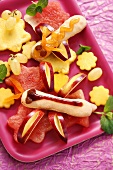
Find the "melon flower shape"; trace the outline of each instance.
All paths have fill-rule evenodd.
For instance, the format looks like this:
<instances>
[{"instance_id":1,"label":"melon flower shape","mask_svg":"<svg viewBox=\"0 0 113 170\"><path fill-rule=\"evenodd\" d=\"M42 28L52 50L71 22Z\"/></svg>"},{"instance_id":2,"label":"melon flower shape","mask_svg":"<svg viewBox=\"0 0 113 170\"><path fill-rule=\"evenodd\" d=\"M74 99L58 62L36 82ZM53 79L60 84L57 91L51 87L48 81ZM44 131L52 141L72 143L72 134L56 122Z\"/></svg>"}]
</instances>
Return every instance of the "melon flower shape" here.
<instances>
[{"instance_id":1,"label":"melon flower shape","mask_svg":"<svg viewBox=\"0 0 113 170\"><path fill-rule=\"evenodd\" d=\"M5 99L12 96L13 95L15 94L13 93L12 92L9 88L2 88L4 87L0 88L0 108L4 108L2 107L6 108L10 108L10 106L14 104L14 99L10 100L7 104L7 102L5 102Z\"/></svg>"},{"instance_id":2,"label":"melon flower shape","mask_svg":"<svg viewBox=\"0 0 113 170\"><path fill-rule=\"evenodd\" d=\"M89 71L90 70L96 66L97 57L95 56L94 55L92 52L84 52L80 55L78 55L77 65L79 66L81 70L85 70Z\"/></svg>"},{"instance_id":3,"label":"melon flower shape","mask_svg":"<svg viewBox=\"0 0 113 170\"><path fill-rule=\"evenodd\" d=\"M109 90L103 86L102 85L100 86L94 86L92 90L92 92L91 90L89 94L90 96L90 100L91 102L96 104L96 106L105 105L107 100L108 100L109 96Z\"/></svg>"}]
</instances>

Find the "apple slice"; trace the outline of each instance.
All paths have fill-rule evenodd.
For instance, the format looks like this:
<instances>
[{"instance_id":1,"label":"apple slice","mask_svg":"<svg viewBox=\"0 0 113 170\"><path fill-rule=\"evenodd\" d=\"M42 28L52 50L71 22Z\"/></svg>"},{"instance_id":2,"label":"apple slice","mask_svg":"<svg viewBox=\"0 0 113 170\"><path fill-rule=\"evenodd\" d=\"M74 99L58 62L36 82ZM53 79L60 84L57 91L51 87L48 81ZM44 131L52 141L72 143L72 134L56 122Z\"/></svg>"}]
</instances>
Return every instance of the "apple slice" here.
<instances>
[{"instance_id":1,"label":"apple slice","mask_svg":"<svg viewBox=\"0 0 113 170\"><path fill-rule=\"evenodd\" d=\"M52 63L46 62L41 62L40 65L40 73L43 81L48 91L53 91L54 89L54 73L53 68L51 64Z\"/></svg>"},{"instance_id":2,"label":"apple slice","mask_svg":"<svg viewBox=\"0 0 113 170\"><path fill-rule=\"evenodd\" d=\"M41 40L42 36L42 31L43 27L47 27L47 31L45 32L47 32L47 36L49 36L51 33L52 32L54 31L54 28L49 25L45 23L41 23L39 24L35 27L35 31L40 38Z\"/></svg>"},{"instance_id":3,"label":"apple slice","mask_svg":"<svg viewBox=\"0 0 113 170\"><path fill-rule=\"evenodd\" d=\"M75 88L76 87L77 87L79 83L85 79L87 75L83 73L79 73L77 74L70 79L60 90L58 94L60 96L65 97L72 92Z\"/></svg>"},{"instance_id":4,"label":"apple slice","mask_svg":"<svg viewBox=\"0 0 113 170\"><path fill-rule=\"evenodd\" d=\"M58 48L62 50L60 52L56 51L53 51L53 54L57 57L64 61L69 60L67 59L71 58L71 54L69 46L67 42L68 41L63 41L59 46Z\"/></svg>"},{"instance_id":5,"label":"apple slice","mask_svg":"<svg viewBox=\"0 0 113 170\"><path fill-rule=\"evenodd\" d=\"M35 110L34 110L27 115L21 125L19 129L17 134L17 138L18 142L22 143L26 143L33 131L37 125L44 115L44 112L38 109L37 109Z\"/></svg>"},{"instance_id":6,"label":"apple slice","mask_svg":"<svg viewBox=\"0 0 113 170\"><path fill-rule=\"evenodd\" d=\"M67 143L67 129L65 124L65 120L61 113L52 111L53 112L49 112L48 115L49 120L53 128L62 140Z\"/></svg>"}]
</instances>

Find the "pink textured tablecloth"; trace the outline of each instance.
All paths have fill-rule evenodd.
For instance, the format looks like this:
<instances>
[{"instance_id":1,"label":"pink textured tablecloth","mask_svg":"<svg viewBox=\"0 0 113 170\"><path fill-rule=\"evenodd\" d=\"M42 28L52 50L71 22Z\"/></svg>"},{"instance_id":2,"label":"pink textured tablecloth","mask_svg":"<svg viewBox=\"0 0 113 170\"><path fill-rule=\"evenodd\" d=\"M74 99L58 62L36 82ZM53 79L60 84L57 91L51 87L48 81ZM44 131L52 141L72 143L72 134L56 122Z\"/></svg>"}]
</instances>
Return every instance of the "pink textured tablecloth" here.
<instances>
[{"instance_id":1,"label":"pink textured tablecloth","mask_svg":"<svg viewBox=\"0 0 113 170\"><path fill-rule=\"evenodd\" d=\"M69 170L112 170L113 168L113 137L110 135L103 134L103 135L98 136L83 142L77 145L44 159L36 162L30 163L22 163L15 160L10 156L4 148L1 142L0 143L0 170L21 170ZM113 53L112 49L113 39L113 0L78 0L78 3L90 26L90 27L94 34L112 70L113 70Z\"/></svg>"}]
</instances>

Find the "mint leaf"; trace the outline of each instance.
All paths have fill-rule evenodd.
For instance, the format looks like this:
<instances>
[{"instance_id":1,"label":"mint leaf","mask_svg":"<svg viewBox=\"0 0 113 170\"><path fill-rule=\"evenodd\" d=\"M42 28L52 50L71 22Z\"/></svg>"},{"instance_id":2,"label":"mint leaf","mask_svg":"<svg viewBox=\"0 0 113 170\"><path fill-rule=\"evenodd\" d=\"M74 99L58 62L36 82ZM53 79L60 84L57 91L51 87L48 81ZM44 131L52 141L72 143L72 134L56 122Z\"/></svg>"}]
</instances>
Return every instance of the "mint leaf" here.
<instances>
[{"instance_id":1,"label":"mint leaf","mask_svg":"<svg viewBox=\"0 0 113 170\"><path fill-rule=\"evenodd\" d=\"M113 113L111 112L109 112L105 114L108 119L113 119Z\"/></svg>"},{"instance_id":2,"label":"mint leaf","mask_svg":"<svg viewBox=\"0 0 113 170\"><path fill-rule=\"evenodd\" d=\"M107 101L105 106L104 107L104 112L107 112L105 113L113 111L113 96L109 96L108 100Z\"/></svg>"},{"instance_id":3,"label":"mint leaf","mask_svg":"<svg viewBox=\"0 0 113 170\"><path fill-rule=\"evenodd\" d=\"M43 7L41 8L45 8L48 4L48 0L39 0L37 5Z\"/></svg>"},{"instance_id":4,"label":"mint leaf","mask_svg":"<svg viewBox=\"0 0 113 170\"><path fill-rule=\"evenodd\" d=\"M100 122L101 126L102 129L108 134L113 134L113 111L112 113L113 109L113 96L109 96L108 100L107 101L105 107L104 105L104 110L105 111L101 112L100 113L101 115L102 114ZM100 114L99 113L99 112L95 112L96 114Z\"/></svg>"},{"instance_id":5,"label":"mint leaf","mask_svg":"<svg viewBox=\"0 0 113 170\"><path fill-rule=\"evenodd\" d=\"M79 47L78 51L75 53L78 55L82 54L84 51L88 51L92 48L89 46L85 46L80 44Z\"/></svg>"},{"instance_id":6,"label":"mint leaf","mask_svg":"<svg viewBox=\"0 0 113 170\"><path fill-rule=\"evenodd\" d=\"M6 77L7 71L7 66L6 68L5 64L1 64L0 67L0 80L2 80Z\"/></svg>"},{"instance_id":7,"label":"mint leaf","mask_svg":"<svg viewBox=\"0 0 113 170\"><path fill-rule=\"evenodd\" d=\"M113 134L113 120L108 118L107 116L103 115L102 114L100 122L101 126L102 129L108 134Z\"/></svg>"},{"instance_id":8,"label":"mint leaf","mask_svg":"<svg viewBox=\"0 0 113 170\"><path fill-rule=\"evenodd\" d=\"M78 55L82 54L84 51L84 50L81 46L76 53Z\"/></svg>"},{"instance_id":9,"label":"mint leaf","mask_svg":"<svg viewBox=\"0 0 113 170\"><path fill-rule=\"evenodd\" d=\"M37 7L36 4L31 4L26 10L26 14L30 15L31 16L35 16L37 12L36 7Z\"/></svg>"},{"instance_id":10,"label":"mint leaf","mask_svg":"<svg viewBox=\"0 0 113 170\"><path fill-rule=\"evenodd\" d=\"M44 7L45 8L48 4L48 0L40 0L36 3L34 3L29 6L26 10L26 14L27 14L31 16L35 16L37 12L42 13Z\"/></svg>"},{"instance_id":11,"label":"mint leaf","mask_svg":"<svg viewBox=\"0 0 113 170\"><path fill-rule=\"evenodd\" d=\"M36 12L42 13L42 9L43 10L41 6L39 6L36 8Z\"/></svg>"}]
</instances>

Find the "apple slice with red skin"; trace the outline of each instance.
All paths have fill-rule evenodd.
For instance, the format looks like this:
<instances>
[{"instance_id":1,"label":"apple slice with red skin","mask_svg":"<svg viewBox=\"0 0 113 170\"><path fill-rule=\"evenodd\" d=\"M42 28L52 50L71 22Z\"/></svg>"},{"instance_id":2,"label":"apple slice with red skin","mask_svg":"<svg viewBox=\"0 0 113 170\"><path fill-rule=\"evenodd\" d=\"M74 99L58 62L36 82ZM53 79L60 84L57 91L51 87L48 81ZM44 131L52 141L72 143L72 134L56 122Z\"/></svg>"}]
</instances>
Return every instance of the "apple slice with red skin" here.
<instances>
[{"instance_id":1,"label":"apple slice with red skin","mask_svg":"<svg viewBox=\"0 0 113 170\"><path fill-rule=\"evenodd\" d=\"M53 128L62 140L66 143L67 143L67 137L68 139L67 135L68 137L67 132L67 128L65 122L65 120L61 113L52 111L48 113L48 117L51 124Z\"/></svg>"},{"instance_id":2,"label":"apple slice with red skin","mask_svg":"<svg viewBox=\"0 0 113 170\"><path fill-rule=\"evenodd\" d=\"M52 53L57 57L64 61L68 60L71 56L71 54L68 42L67 41L63 41L59 46L58 48L62 50L60 52L58 51L53 51Z\"/></svg>"},{"instance_id":3,"label":"apple slice with red skin","mask_svg":"<svg viewBox=\"0 0 113 170\"><path fill-rule=\"evenodd\" d=\"M36 109L34 110L27 115L21 125L18 131L17 135L17 139L19 143L26 143L33 131L37 125L44 115L45 113L42 111L38 109Z\"/></svg>"},{"instance_id":4,"label":"apple slice with red skin","mask_svg":"<svg viewBox=\"0 0 113 170\"><path fill-rule=\"evenodd\" d=\"M77 74L70 79L60 90L58 93L58 96L65 97L69 94L77 87L79 83L85 79L87 75L83 73L79 73Z\"/></svg>"},{"instance_id":5,"label":"apple slice with red skin","mask_svg":"<svg viewBox=\"0 0 113 170\"><path fill-rule=\"evenodd\" d=\"M41 40L42 36L42 29L44 26L47 27L48 31L47 35L48 37L51 33L52 32L54 31L54 28L49 25L45 23L41 23L39 24L35 27L35 31L40 38Z\"/></svg>"},{"instance_id":6,"label":"apple slice with red skin","mask_svg":"<svg viewBox=\"0 0 113 170\"><path fill-rule=\"evenodd\" d=\"M54 73L53 68L51 64L52 63L46 62L40 62L40 66L39 64L40 70L40 74L44 83L46 88L48 92L51 91L55 90L54 89Z\"/></svg>"}]
</instances>

